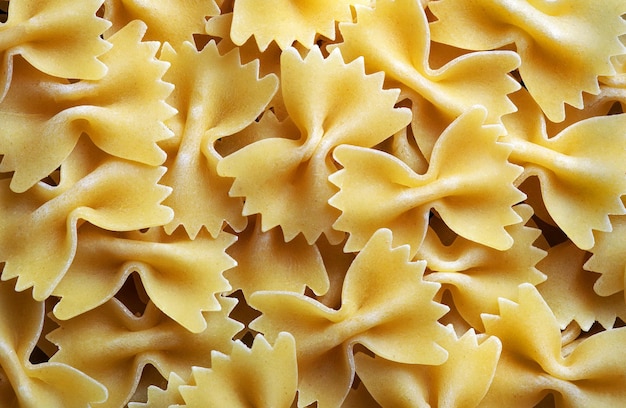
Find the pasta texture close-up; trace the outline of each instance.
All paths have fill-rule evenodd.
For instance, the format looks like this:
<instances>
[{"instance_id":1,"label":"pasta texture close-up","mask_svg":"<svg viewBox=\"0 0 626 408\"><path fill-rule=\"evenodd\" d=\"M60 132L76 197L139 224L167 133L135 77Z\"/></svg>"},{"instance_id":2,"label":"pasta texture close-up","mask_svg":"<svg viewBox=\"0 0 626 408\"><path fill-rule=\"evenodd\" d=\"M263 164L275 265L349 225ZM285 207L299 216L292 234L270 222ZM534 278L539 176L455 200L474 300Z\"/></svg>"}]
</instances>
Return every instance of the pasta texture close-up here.
<instances>
[{"instance_id":1,"label":"pasta texture close-up","mask_svg":"<svg viewBox=\"0 0 626 408\"><path fill-rule=\"evenodd\" d=\"M188 0L0 0L0 408L335 408L618 407L626 397L626 0Z\"/></svg>"}]
</instances>

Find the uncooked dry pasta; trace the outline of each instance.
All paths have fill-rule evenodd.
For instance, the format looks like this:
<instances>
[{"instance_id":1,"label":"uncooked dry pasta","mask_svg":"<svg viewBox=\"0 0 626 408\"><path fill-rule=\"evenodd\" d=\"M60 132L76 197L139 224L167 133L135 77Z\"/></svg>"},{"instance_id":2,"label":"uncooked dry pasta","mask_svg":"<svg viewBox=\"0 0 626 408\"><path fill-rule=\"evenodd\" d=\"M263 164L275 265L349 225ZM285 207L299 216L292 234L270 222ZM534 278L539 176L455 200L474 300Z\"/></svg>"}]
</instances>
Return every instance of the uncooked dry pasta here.
<instances>
[{"instance_id":1,"label":"uncooked dry pasta","mask_svg":"<svg viewBox=\"0 0 626 408\"><path fill-rule=\"evenodd\" d=\"M586 407L619 406L626 397L626 199L626 1L384 0L301 1L197 0L183 2L147 0L9 0L0 7L0 145L0 407L142 408L213 407Z\"/></svg>"}]
</instances>

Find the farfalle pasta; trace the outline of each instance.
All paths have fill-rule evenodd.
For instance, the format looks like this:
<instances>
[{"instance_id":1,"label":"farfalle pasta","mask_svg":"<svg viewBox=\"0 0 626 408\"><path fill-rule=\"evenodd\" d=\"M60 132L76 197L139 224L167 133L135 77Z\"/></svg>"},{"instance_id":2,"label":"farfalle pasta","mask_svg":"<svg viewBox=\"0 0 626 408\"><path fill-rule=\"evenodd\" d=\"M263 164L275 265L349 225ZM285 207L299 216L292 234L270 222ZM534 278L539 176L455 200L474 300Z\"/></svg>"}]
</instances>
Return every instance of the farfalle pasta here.
<instances>
[{"instance_id":1,"label":"farfalle pasta","mask_svg":"<svg viewBox=\"0 0 626 408\"><path fill-rule=\"evenodd\" d=\"M245 0L87 0L82 2L13 0L0 3L0 372L0 407L140 408L227 407L313 408L448 407L618 407L626 397L626 327L626 1L346 0L337 1Z\"/></svg>"}]
</instances>

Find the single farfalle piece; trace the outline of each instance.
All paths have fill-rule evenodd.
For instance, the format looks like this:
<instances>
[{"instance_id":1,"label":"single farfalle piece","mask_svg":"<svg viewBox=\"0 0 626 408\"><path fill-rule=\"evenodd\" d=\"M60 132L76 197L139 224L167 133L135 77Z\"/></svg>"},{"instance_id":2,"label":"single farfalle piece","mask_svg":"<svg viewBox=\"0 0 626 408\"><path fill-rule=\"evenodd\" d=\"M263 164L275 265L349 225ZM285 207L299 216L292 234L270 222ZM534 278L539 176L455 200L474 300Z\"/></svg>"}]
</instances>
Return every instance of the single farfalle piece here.
<instances>
[{"instance_id":1,"label":"single farfalle piece","mask_svg":"<svg viewBox=\"0 0 626 408\"><path fill-rule=\"evenodd\" d=\"M493 382L480 407L525 406L535 406L549 393L553 394L557 408L568 407L599 407L618 406L626 397L626 352L622 346L626 340L626 328L613 329L594 334L567 346L567 355L562 346L561 330L554 315L535 287L529 284L522 284L516 300L500 299L500 315L482 315L487 334L498 337L502 343L502 351Z\"/></svg>"},{"instance_id":2,"label":"single farfalle piece","mask_svg":"<svg viewBox=\"0 0 626 408\"><path fill-rule=\"evenodd\" d=\"M204 226L215 238L221 230L225 221L238 232L246 227L246 219L241 213L242 204L241 199L227 196L233 181L218 176L216 168L220 156L213 145L220 138L232 135L248 126L262 113L278 88L278 79L272 74L259 79L258 60L242 65L236 48L225 55L219 55L215 42L211 41L199 52L190 42L185 42L178 51L165 44L160 59L170 62L171 66L164 78L176 86L168 101L179 112L168 123L175 133L175 139L167 143L172 144L168 166L169 170L164 179L164 184L173 187L173 194L165 201L175 212L174 220L165 227L166 233L172 233L178 226L182 226L193 239Z\"/></svg>"},{"instance_id":3,"label":"single farfalle piece","mask_svg":"<svg viewBox=\"0 0 626 408\"><path fill-rule=\"evenodd\" d=\"M235 341L232 350L228 355L215 351L211 352L211 368L193 367L189 384L180 386L179 391L185 402L179 407L196 408L208 408L231 407L235 408L256 407L289 408L295 400L298 376L295 339L288 333L282 332L277 335L273 345L270 345L262 335L257 335L250 349L239 341Z\"/></svg>"},{"instance_id":4,"label":"single farfalle piece","mask_svg":"<svg viewBox=\"0 0 626 408\"><path fill-rule=\"evenodd\" d=\"M611 62L611 57L626 53L626 47L619 41L619 36L626 33L626 22L621 17L626 11L626 4L621 0L608 0L601 3L584 0L539 1L529 0L518 1L496 0L441 0L430 2L428 6L438 20L430 24L433 40L458 47L476 50L493 50L514 42L522 61L519 70L524 84L550 120L560 123L564 118L564 103L583 108L582 92L599 93L598 76L615 74L615 70Z\"/></svg>"},{"instance_id":5,"label":"single farfalle piece","mask_svg":"<svg viewBox=\"0 0 626 408\"><path fill-rule=\"evenodd\" d=\"M620 216L610 217L613 227L611 232L597 233L595 235L596 239L594 247L590 250L593 254L583 266L585 270L600 273L601 275L594 284L594 291L601 296L611 296L625 290L626 274L626 241L624 238L626 235L626 216Z\"/></svg>"},{"instance_id":6,"label":"single farfalle piece","mask_svg":"<svg viewBox=\"0 0 626 408\"><path fill-rule=\"evenodd\" d=\"M154 166L162 164L166 158L165 152L160 149L156 142L172 137L172 133L163 122L175 114L175 110L164 102L174 87L160 80L167 69L167 64L156 59L155 55L159 46L157 42L141 42L146 26L136 20L110 38L113 48L100 58L108 65L107 75L97 81L86 80L72 83L42 74L22 62L15 61L14 81L20 86L11 89L0 106L0 119L4 125L0 128L0 154L4 155L0 167L1 172L14 172L11 182L11 190L22 193L50 174L69 156L82 134L87 134L94 144L107 153L125 159Z\"/></svg>"},{"instance_id":7,"label":"single farfalle piece","mask_svg":"<svg viewBox=\"0 0 626 408\"><path fill-rule=\"evenodd\" d=\"M70 266L76 252L80 226L86 221L101 228L116 231L129 231L166 224L172 217L172 210L160 204L172 190L157 183L166 170L162 167L156 167L110 158L96 160L79 147L61 168L61 179L58 186L53 187L41 182L22 194L15 193L9 189L9 179L0 179L0 212L6 220L0 225L0 261L5 262L1 280L7 280L18 277L15 289L19 291L32 287L35 300L44 300L50 295ZM83 160L95 168L84 168L77 163Z\"/></svg>"},{"instance_id":8,"label":"single farfalle piece","mask_svg":"<svg viewBox=\"0 0 626 408\"><path fill-rule=\"evenodd\" d=\"M249 304L263 314L251 323L250 327L264 334L271 342L282 331L287 331L293 335L297 343L299 393L298 406L303 408L317 400L320 408L339 407L347 395L355 375L353 356L353 347L357 344L364 345L373 353L389 360L409 364L441 364L447 359L447 353L437 341L445 334L445 328L436 321L446 312L446 307L434 302L433 297L439 288L438 284L422 280L425 265L423 261L409 262L409 247L391 248L392 234L390 230L380 230L372 238L351 264L344 281L339 311L332 309L306 296L295 293L275 291L256 292L250 297Z\"/></svg>"},{"instance_id":9,"label":"single farfalle piece","mask_svg":"<svg viewBox=\"0 0 626 408\"><path fill-rule=\"evenodd\" d=\"M449 245L445 247L432 231L428 233L424 242L417 253L417 258L427 260L427 266L432 272L426 275L425 280L441 283L441 291L449 290L460 314L475 328L482 330L481 313L498 313L498 297L514 297L518 292L518 286L523 283L530 283L536 285L546 280L546 276L535 265L546 256L546 252L533 246L533 242L541 235L541 231L525 225L533 214L532 208L524 203L513 208L522 218L522 222L506 228L514 241L510 249L502 251L487 247L459 236Z\"/></svg>"},{"instance_id":10,"label":"single farfalle piece","mask_svg":"<svg viewBox=\"0 0 626 408\"><path fill-rule=\"evenodd\" d=\"M15 55L20 55L33 66L46 74L61 78L85 79L96 80L104 76L107 71L107 66L97 58L110 49L110 44L99 36L110 26L110 22L96 16L97 12L104 0L87 0L77 3L72 0L25 0L9 2L8 17L5 23L0 24L0 57L2 64L0 71L0 101L4 98L11 84L14 69L13 60Z\"/></svg>"},{"instance_id":11,"label":"single farfalle piece","mask_svg":"<svg viewBox=\"0 0 626 408\"><path fill-rule=\"evenodd\" d=\"M64 363L50 362L32 364L29 359L36 345L44 324L45 306L43 302L35 302L28 292L16 293L11 282L0 282L0 348L0 371L3 382L2 387L3 391L0 395L0 404L4 407L35 407L43 405L52 408L85 408L104 401L107 397L107 391L104 386L77 369Z\"/></svg>"},{"instance_id":12,"label":"single farfalle piece","mask_svg":"<svg viewBox=\"0 0 626 408\"><path fill-rule=\"evenodd\" d=\"M620 198L626 193L626 114L594 117L577 122L552 137L547 136L545 119L540 109L527 92L523 91L514 95L514 100L519 108L518 112L504 117L503 122L509 134L499 139L513 147L509 161L524 167L525 171L520 177L520 182L531 176L537 176L540 181L543 202L552 219L579 248L589 250L594 246L593 231L611 231L610 215L626 214L626 209Z\"/></svg>"},{"instance_id":13,"label":"single farfalle piece","mask_svg":"<svg viewBox=\"0 0 626 408\"><path fill-rule=\"evenodd\" d=\"M260 3L254 0L238 0L234 3L233 14L233 22L230 34L232 41L241 47L249 37L254 36L260 50L264 51L273 40L284 50L297 41L308 49L313 46L318 35L335 40L335 22L352 21L352 13L351 6L357 4L367 5L372 4L371 0L271 0Z\"/></svg>"},{"instance_id":14,"label":"single farfalle piece","mask_svg":"<svg viewBox=\"0 0 626 408\"><path fill-rule=\"evenodd\" d=\"M112 27L106 33L114 33L133 20L142 20L147 26L146 39L153 41L168 42L177 48L185 41L193 42L193 34L203 34L206 21L206 17L220 15L220 9L214 0L193 0L182 3L172 0L163 0L156 2L145 0L104 0L104 18L112 23Z\"/></svg>"},{"instance_id":15,"label":"single farfalle piece","mask_svg":"<svg viewBox=\"0 0 626 408\"><path fill-rule=\"evenodd\" d=\"M341 143L369 147L375 146L409 123L411 116L407 108L395 108L399 91L382 89L384 74L365 75L362 59L348 64L344 62L339 50L334 51L325 59L319 48L315 47L303 59L294 48L283 51L281 58L281 87L285 105L291 120L299 131L300 135L280 135L253 143L222 159L218 165L219 175L235 178L230 195L245 197L244 215L261 214L263 232L280 225L288 242L301 232L311 245L324 233L332 243L342 241L344 234L332 229L332 225L340 213L326 202L337 191L327 178L338 169L331 156L331 151Z\"/></svg>"},{"instance_id":16,"label":"single farfalle piece","mask_svg":"<svg viewBox=\"0 0 626 408\"><path fill-rule=\"evenodd\" d=\"M149 386L147 390L147 402L132 402L128 403L128 408L162 408L179 407L185 403L179 391L179 387L186 384L186 383L180 376L173 372L171 372L168 378L167 389L161 389L154 385Z\"/></svg>"},{"instance_id":17,"label":"single farfalle piece","mask_svg":"<svg viewBox=\"0 0 626 408\"><path fill-rule=\"evenodd\" d=\"M234 290L241 290L246 298L256 291L265 290L286 291L304 294L306 288L310 288L316 295L321 295L327 292L330 284L321 254L316 245L310 245L300 236L289 242L284 241L282 234L278 228L274 228L266 232L261 232L261 225L260 216L256 216L245 231L238 235L237 241L228 251L238 264L224 274Z\"/></svg>"},{"instance_id":18,"label":"single farfalle piece","mask_svg":"<svg viewBox=\"0 0 626 408\"><path fill-rule=\"evenodd\" d=\"M419 1L409 0L378 0L374 8L356 6L357 23L347 22L339 25L343 40L338 46L347 60L363 57L368 71L384 71L387 80L401 84L403 95L412 100L413 116L412 127L419 147L428 159L436 139L447 125L474 105L482 105L487 108L487 123L498 123L502 115L516 111L515 107L506 95L519 89L519 84L508 74L519 66L519 57L513 52L503 51L470 53L454 59L437 69L431 69L429 58L431 53L430 36L426 14Z\"/></svg>"},{"instance_id":19,"label":"single farfalle piece","mask_svg":"<svg viewBox=\"0 0 626 408\"><path fill-rule=\"evenodd\" d=\"M458 338L452 327L448 325L446 335L439 339L439 343L448 353L448 358L443 364L437 365L403 364L376 357L370 357L363 353L356 353L355 358L357 374L367 389L383 407L409 408L416 407L440 407L445 408L463 407L472 408L477 407L485 395L493 379L502 347L500 341L495 337L475 334L472 329Z\"/></svg>"},{"instance_id":20,"label":"single farfalle piece","mask_svg":"<svg viewBox=\"0 0 626 408\"><path fill-rule=\"evenodd\" d=\"M243 328L242 324L227 317L238 301L234 299L219 297L221 310L212 312L204 312L207 329L199 333L192 333L159 311L152 303L148 303L142 316L137 317L128 310L117 299L113 299L101 306L67 321L57 321L60 327L49 334L47 338L59 347L59 351L51 357L50 361L67 364L81 370L104 385L109 391L108 399L98 407L105 408L114 408L124 406L129 400L140 379L141 372L146 364L151 364L167 379L172 371L182 378L189 378L192 366L208 367L211 363L211 350L217 350L227 354L232 349L232 337Z\"/></svg>"},{"instance_id":21,"label":"single farfalle piece","mask_svg":"<svg viewBox=\"0 0 626 408\"><path fill-rule=\"evenodd\" d=\"M548 256L538 264L538 268L547 275L547 280L536 287L554 314L562 330L574 321L585 331L589 331L594 323L599 322L606 330L612 328L617 317L626 321L626 306L623 293L617 293L604 297L593 291L598 275L584 270L583 266L588 254L574 245L569 240L548 250ZM624 251L620 256L624 259Z\"/></svg>"},{"instance_id":22,"label":"single farfalle piece","mask_svg":"<svg viewBox=\"0 0 626 408\"><path fill-rule=\"evenodd\" d=\"M201 312L219 310L220 305L214 295L230 290L231 286L221 274L227 269L234 267L237 263L224 252L237 238L223 231L216 239L205 232L198 235L195 240L190 240L184 232L166 235L161 228L154 228L144 233L137 231L117 233L102 230L86 224L81 228L76 254L68 270L52 293L61 298L54 308L55 318L66 320L93 309L111 299L120 289L131 273L136 272L140 277L146 292L157 308L191 332L198 333L206 329L206 322Z\"/></svg>"},{"instance_id":23,"label":"single farfalle piece","mask_svg":"<svg viewBox=\"0 0 626 408\"><path fill-rule=\"evenodd\" d=\"M522 218L511 208L526 197L513 184L523 169L507 162L511 147L496 140L505 132L500 125L483 125L487 114L483 107L476 107L455 120L442 134L435 145L427 172L422 175L416 173L400 160L388 154L377 150L351 146L338 146L334 152L334 158L344 167L330 177L330 181L339 187L340 191L330 199L330 204L343 212L333 227L350 234L345 247L345 251L359 251L378 228L391 228L395 245L407 244L411 245L411 253L415 254L422 242L427 231L430 209L434 208L451 230L468 239L498 250L510 249L514 240L504 227L520 222Z\"/></svg>"}]
</instances>

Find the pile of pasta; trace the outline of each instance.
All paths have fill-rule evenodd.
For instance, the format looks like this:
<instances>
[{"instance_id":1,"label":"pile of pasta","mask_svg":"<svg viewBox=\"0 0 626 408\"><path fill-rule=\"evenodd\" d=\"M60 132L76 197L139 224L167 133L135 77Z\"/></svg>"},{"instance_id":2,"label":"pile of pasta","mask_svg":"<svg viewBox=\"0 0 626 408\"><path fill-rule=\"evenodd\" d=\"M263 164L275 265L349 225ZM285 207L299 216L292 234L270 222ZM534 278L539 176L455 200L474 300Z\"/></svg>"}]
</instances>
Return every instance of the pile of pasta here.
<instances>
[{"instance_id":1,"label":"pile of pasta","mask_svg":"<svg viewBox=\"0 0 626 408\"><path fill-rule=\"evenodd\" d=\"M5 407L391 407L605 407L622 405L626 397L626 199L626 2L622 0L312 0L186 0L16 0L0 2L0 266L0 406Z\"/></svg>"}]
</instances>

